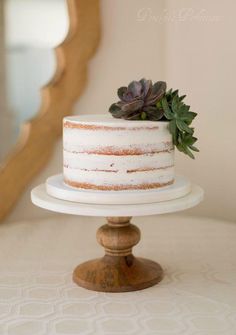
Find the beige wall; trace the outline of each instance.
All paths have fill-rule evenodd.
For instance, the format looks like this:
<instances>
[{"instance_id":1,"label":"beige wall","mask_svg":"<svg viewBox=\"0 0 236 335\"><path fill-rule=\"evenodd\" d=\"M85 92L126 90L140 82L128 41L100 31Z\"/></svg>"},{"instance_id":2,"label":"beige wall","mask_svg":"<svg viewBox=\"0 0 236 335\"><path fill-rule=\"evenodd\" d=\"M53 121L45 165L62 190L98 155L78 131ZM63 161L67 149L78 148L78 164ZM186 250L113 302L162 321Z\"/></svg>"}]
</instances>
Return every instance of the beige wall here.
<instances>
[{"instance_id":1,"label":"beige wall","mask_svg":"<svg viewBox=\"0 0 236 335\"><path fill-rule=\"evenodd\" d=\"M232 220L236 219L235 203L236 195L235 181L236 151L234 147L236 119L234 109L234 79L236 60L236 47L232 31L236 26L232 19L236 9L236 2L228 0L223 2L211 0L206 1L186 0L150 1L138 0L102 0L103 37L99 50L90 64L89 73L89 83L84 94L75 107L76 113L104 113L116 98L116 88L134 79L138 79L144 76L153 80L166 79L169 86L179 87L183 93L188 93L188 101L199 115L195 123L201 151L196 160L192 161L181 154L177 154L176 160L177 172L188 175L193 181L202 185L206 192L206 198L203 204L187 212L192 214L226 218ZM9 220L47 216L49 212L34 207L30 202L29 194L32 187L44 181L47 177L62 170L62 154L61 141L55 149L54 156L48 166L28 189L9 218Z\"/></svg>"},{"instance_id":2,"label":"beige wall","mask_svg":"<svg viewBox=\"0 0 236 335\"><path fill-rule=\"evenodd\" d=\"M199 115L195 123L197 136L199 140L198 145L201 151L194 162L180 155L177 156L177 169L182 173L187 175L204 187L206 194L205 202L193 212L213 217L221 217L236 221L236 127L235 86L236 66L236 45L235 40L236 22L235 18L236 8L236 1L232 0L219 1L211 0L167 0L168 15L177 15L182 13L182 19L185 14L185 20L174 19L166 24L166 79L171 86L178 87L187 95L188 101Z\"/></svg>"}]
</instances>

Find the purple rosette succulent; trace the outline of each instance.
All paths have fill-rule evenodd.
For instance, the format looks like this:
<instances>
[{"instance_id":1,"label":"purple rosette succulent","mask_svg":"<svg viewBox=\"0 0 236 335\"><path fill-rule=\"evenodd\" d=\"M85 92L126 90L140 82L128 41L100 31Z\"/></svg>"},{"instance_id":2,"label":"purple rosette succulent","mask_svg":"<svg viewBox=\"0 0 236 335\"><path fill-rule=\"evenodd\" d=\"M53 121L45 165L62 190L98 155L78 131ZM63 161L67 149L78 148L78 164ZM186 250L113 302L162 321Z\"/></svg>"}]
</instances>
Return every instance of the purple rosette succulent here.
<instances>
[{"instance_id":1,"label":"purple rosette succulent","mask_svg":"<svg viewBox=\"0 0 236 335\"><path fill-rule=\"evenodd\" d=\"M153 84L151 80L142 79L139 81L133 81L126 87L120 87L117 92L118 96L120 99L118 102L114 103L110 106L109 111L115 118L120 118L130 120L150 120L157 121L161 119L164 114L164 110L161 108L157 108L157 104L162 98L166 92L166 83L162 81L159 81Z\"/></svg>"}]
</instances>

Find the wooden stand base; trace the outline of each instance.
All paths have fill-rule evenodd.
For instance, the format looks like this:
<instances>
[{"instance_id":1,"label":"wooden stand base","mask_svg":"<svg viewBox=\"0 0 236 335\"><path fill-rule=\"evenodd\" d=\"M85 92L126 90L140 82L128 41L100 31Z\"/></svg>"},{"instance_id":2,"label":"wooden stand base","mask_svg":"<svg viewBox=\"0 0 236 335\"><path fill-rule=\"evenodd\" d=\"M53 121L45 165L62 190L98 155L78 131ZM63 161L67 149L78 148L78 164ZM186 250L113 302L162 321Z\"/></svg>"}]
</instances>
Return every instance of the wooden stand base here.
<instances>
[{"instance_id":1,"label":"wooden stand base","mask_svg":"<svg viewBox=\"0 0 236 335\"><path fill-rule=\"evenodd\" d=\"M105 249L105 256L99 259L91 260L80 265L74 270L73 277L74 282L79 285L90 290L106 292L125 292L139 290L152 286L161 281L163 274L163 270L159 264L150 260L139 258L135 258L132 254L132 247L138 243L140 239L140 230L135 226L130 223L131 217L107 217L107 224L99 228L97 234L97 240Z\"/></svg>"}]
</instances>

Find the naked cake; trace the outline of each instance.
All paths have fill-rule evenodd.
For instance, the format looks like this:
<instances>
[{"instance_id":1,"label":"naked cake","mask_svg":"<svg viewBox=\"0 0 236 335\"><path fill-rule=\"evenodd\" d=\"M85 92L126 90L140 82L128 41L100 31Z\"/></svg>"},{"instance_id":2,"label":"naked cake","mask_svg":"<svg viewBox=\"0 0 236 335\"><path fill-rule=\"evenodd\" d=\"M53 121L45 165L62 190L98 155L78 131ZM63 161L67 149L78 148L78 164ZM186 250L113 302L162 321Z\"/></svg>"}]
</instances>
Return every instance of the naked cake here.
<instances>
[{"instance_id":1,"label":"naked cake","mask_svg":"<svg viewBox=\"0 0 236 335\"><path fill-rule=\"evenodd\" d=\"M109 191L161 189L174 183L174 147L194 159L193 152L199 151L195 144L197 138L193 136L194 130L190 125L197 114L191 111L189 105L184 103L185 95L180 96L178 90L167 90L166 82L160 81L154 83L144 78L139 81L132 81L126 86L122 86L116 91L120 100L110 105L109 114L103 115L89 115L69 117L64 118L63 124L64 166L64 183L72 188Z\"/></svg>"},{"instance_id":2,"label":"naked cake","mask_svg":"<svg viewBox=\"0 0 236 335\"><path fill-rule=\"evenodd\" d=\"M174 181L174 148L171 134L168 126L169 122L165 121L141 121L119 119L115 118L108 114L102 115L88 115L65 117L63 121L63 161L64 167L63 171L65 184L77 189L110 190L116 191L129 190L142 190L159 188L171 185Z\"/></svg>"}]
</instances>

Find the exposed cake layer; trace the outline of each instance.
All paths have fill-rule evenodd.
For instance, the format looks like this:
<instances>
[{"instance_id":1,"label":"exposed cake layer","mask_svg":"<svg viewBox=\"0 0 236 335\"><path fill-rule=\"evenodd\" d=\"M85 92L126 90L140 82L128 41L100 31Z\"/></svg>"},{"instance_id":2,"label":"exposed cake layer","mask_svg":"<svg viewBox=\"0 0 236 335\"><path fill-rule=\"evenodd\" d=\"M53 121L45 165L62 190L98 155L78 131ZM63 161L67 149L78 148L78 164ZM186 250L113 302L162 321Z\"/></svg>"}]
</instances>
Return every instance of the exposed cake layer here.
<instances>
[{"instance_id":1,"label":"exposed cake layer","mask_svg":"<svg viewBox=\"0 0 236 335\"><path fill-rule=\"evenodd\" d=\"M142 189L162 187L171 184L174 180L174 153L171 134L168 129L168 122L136 121L130 121L112 118L110 115L88 115L84 116L70 117L64 119L63 139L64 153L64 175L65 183L73 187L99 189L104 190Z\"/></svg>"},{"instance_id":2,"label":"exposed cake layer","mask_svg":"<svg viewBox=\"0 0 236 335\"><path fill-rule=\"evenodd\" d=\"M124 185L115 185L111 186L103 185L98 185L86 183L82 183L70 181L65 179L64 182L68 185L74 188L99 190L106 191L113 191L132 190L143 190L160 188L162 187L171 185L174 181L170 181L166 183L157 183L149 184L131 185L128 184Z\"/></svg>"},{"instance_id":3,"label":"exposed cake layer","mask_svg":"<svg viewBox=\"0 0 236 335\"><path fill-rule=\"evenodd\" d=\"M120 188L125 189L134 188L149 188L165 186L167 184L173 181L174 167L168 167L166 168L140 170L130 170L133 172L125 172L123 173L119 171L118 172L109 170L96 170L96 169L87 171L85 170L80 170L78 178L78 170L67 168L64 172L64 177L66 182L72 186L77 184L87 184L92 185L92 188L96 189L101 189L101 187L106 187L106 189Z\"/></svg>"}]
</instances>

